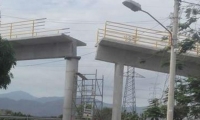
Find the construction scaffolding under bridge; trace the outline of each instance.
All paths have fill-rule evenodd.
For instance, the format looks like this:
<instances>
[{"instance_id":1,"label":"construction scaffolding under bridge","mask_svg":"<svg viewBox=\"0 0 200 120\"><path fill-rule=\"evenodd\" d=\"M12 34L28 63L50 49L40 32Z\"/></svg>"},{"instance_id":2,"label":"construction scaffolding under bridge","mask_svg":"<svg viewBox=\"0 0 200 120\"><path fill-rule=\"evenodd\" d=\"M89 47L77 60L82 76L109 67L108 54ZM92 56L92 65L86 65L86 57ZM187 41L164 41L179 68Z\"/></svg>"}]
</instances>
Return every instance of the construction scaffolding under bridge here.
<instances>
[{"instance_id":1,"label":"construction scaffolding under bridge","mask_svg":"<svg viewBox=\"0 0 200 120\"><path fill-rule=\"evenodd\" d=\"M77 83L77 91L76 98L74 98L74 104L76 101L75 110L75 115L77 120L82 120L86 119L86 120L90 119L91 120L95 120L101 118L100 110L101 111L103 107L103 92L104 80L104 76L103 76L100 78L98 78L97 71L96 69L96 72L93 74L83 74L77 73L77 74L79 77Z\"/></svg>"}]
</instances>

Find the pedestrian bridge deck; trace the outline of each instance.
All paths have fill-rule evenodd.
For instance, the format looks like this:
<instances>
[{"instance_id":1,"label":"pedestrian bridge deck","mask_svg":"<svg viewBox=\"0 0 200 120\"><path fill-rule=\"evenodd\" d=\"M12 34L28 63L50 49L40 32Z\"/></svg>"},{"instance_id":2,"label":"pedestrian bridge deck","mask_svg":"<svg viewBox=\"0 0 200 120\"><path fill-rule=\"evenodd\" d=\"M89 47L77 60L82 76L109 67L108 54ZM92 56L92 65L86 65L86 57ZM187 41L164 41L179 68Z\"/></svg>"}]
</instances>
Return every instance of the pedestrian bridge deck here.
<instances>
[{"instance_id":1,"label":"pedestrian bridge deck","mask_svg":"<svg viewBox=\"0 0 200 120\"><path fill-rule=\"evenodd\" d=\"M128 66L133 66L138 68L156 71L168 73L170 68L166 67L162 67L163 63L164 63L169 60L170 53L169 52L163 53L156 53L171 45L170 39L170 35L167 32L155 30L148 29L124 24L112 22L106 22L105 27L104 29L100 29L98 30L97 39L97 45L98 47L96 57L97 60L100 60L113 63L121 63ZM177 63L183 63L183 70L178 70L177 68L177 74L180 75L186 76L191 75L195 75L193 76L199 75L200 65L200 61L199 54L200 46L196 44L196 48L182 55L178 55L179 62ZM179 41L183 40L186 36L179 36ZM168 40L162 40L162 38L166 38Z\"/></svg>"},{"instance_id":2,"label":"pedestrian bridge deck","mask_svg":"<svg viewBox=\"0 0 200 120\"><path fill-rule=\"evenodd\" d=\"M86 44L78 40L67 35L69 32L68 33L69 28L50 29L46 29L44 28L45 24L45 18L41 18L43 19L28 20L10 23L1 24L0 29L1 37L4 39L8 39L13 46L15 51L17 61L18 60L27 60L38 59L59 58L63 58L69 56L76 56L76 47L81 46L85 46Z\"/></svg>"}]
</instances>

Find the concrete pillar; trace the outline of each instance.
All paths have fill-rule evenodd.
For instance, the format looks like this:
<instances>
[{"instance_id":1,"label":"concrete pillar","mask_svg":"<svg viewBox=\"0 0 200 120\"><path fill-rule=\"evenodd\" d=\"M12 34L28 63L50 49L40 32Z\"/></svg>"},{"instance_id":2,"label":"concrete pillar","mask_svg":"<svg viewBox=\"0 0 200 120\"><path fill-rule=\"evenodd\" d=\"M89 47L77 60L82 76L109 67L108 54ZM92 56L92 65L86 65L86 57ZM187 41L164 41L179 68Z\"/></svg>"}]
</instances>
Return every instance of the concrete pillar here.
<instances>
[{"instance_id":1,"label":"concrete pillar","mask_svg":"<svg viewBox=\"0 0 200 120\"><path fill-rule=\"evenodd\" d=\"M74 108L76 93L77 85L76 87L77 81L77 77L76 73L78 72L78 62L80 59L80 57L66 57L66 65L67 63L66 70L65 85L64 98L63 115L63 119L61 120L73 120L74 116L72 116L74 112L75 111L71 111L75 109Z\"/></svg>"},{"instance_id":2,"label":"concrete pillar","mask_svg":"<svg viewBox=\"0 0 200 120\"><path fill-rule=\"evenodd\" d=\"M123 83L123 79L124 65L122 64L115 64L114 82L114 86L113 99L112 115L112 120L121 120L121 113L122 99Z\"/></svg>"}]
</instances>

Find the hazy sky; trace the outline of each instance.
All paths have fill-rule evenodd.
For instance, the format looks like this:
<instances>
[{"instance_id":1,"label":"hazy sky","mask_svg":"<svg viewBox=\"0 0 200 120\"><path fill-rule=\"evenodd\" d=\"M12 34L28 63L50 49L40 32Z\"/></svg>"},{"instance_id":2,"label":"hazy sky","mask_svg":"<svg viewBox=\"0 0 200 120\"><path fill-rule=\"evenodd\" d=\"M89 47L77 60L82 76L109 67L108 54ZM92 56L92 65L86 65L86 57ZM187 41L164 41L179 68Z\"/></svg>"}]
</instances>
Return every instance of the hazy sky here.
<instances>
[{"instance_id":1,"label":"hazy sky","mask_svg":"<svg viewBox=\"0 0 200 120\"><path fill-rule=\"evenodd\" d=\"M105 76L104 97L104 102L112 103L113 76L114 76L113 72L114 66L113 64L103 62L95 60L95 52L96 50L95 45L97 29L99 28L103 28L105 21L125 22L137 26L156 29L163 30L158 24L147 15L141 12L135 13L128 9L122 5L123 0L0 0L0 7L2 15L2 23L12 22L27 19L47 18L45 27L53 29L60 28L70 28L70 36L71 36L87 43L87 46L78 49L78 55L83 56L79 63L79 72L83 73L94 73L97 68L99 76L103 75ZM51 59L47 60L43 60L23 61L17 62L17 66L11 71L15 74L11 84L6 91L2 89L0 93L4 93L21 90L38 97L53 96L63 96L64 92L65 69L66 67L64 59ZM137 106L144 106L148 105L148 99L152 98L153 89L156 84L156 96L160 97L162 93L163 87L166 80L166 74L138 69L135 70L146 78L137 78L136 81ZM149 12L167 26L170 22L168 16L173 10L173 0L137 0L137 2L141 3L143 9ZM45 63L47 64L40 64Z\"/></svg>"}]
</instances>

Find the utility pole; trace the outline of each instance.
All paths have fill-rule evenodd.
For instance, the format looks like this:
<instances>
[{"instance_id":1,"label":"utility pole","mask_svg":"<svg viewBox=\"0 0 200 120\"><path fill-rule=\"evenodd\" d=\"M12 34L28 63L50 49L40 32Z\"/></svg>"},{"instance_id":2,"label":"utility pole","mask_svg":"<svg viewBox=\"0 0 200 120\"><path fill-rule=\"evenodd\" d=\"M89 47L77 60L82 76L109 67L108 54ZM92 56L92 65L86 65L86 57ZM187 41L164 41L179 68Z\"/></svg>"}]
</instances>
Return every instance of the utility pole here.
<instances>
[{"instance_id":1,"label":"utility pole","mask_svg":"<svg viewBox=\"0 0 200 120\"><path fill-rule=\"evenodd\" d=\"M174 91L175 77L176 73L175 75L176 69L176 53L175 49L177 46L177 42L178 26L178 20L179 14L178 16L179 10L179 2L178 0L174 0L174 11L173 20L174 18L173 25L173 30L171 44L171 51L170 62L169 81L169 85L168 98L167 115L167 120L173 120L174 108Z\"/></svg>"}]
</instances>

